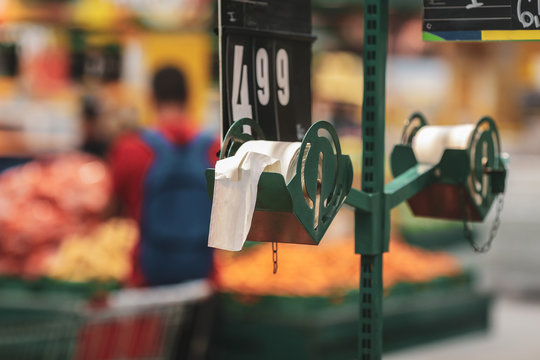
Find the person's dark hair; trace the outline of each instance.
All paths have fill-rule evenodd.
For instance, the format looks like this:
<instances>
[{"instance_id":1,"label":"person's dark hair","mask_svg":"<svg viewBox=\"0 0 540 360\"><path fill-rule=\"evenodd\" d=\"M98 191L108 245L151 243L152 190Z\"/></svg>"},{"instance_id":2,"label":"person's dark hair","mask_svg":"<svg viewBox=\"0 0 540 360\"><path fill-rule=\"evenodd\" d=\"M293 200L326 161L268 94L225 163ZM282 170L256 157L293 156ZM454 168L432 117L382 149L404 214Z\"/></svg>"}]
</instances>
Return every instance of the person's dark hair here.
<instances>
[{"instance_id":1,"label":"person's dark hair","mask_svg":"<svg viewBox=\"0 0 540 360\"><path fill-rule=\"evenodd\" d=\"M173 66L167 66L159 69L154 75L152 83L153 96L155 101L159 104L168 103L177 103L182 105L186 103L188 95L186 80L184 74L177 68Z\"/></svg>"}]
</instances>

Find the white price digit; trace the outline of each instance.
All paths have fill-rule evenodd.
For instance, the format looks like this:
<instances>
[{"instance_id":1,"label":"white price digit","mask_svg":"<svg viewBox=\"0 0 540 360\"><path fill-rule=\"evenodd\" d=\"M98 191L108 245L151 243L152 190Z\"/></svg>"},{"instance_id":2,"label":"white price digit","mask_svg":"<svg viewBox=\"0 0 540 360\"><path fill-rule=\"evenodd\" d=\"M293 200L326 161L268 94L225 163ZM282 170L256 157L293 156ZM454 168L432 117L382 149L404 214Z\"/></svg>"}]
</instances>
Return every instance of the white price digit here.
<instances>
[{"instance_id":1,"label":"white price digit","mask_svg":"<svg viewBox=\"0 0 540 360\"><path fill-rule=\"evenodd\" d=\"M233 122L245 118L253 119L252 111L252 107L249 101L248 72L248 66L243 64L243 54L244 46L239 45L235 45L234 50L233 80L232 95L232 102Z\"/></svg>"},{"instance_id":2,"label":"white price digit","mask_svg":"<svg viewBox=\"0 0 540 360\"><path fill-rule=\"evenodd\" d=\"M530 11L524 11L522 8L522 0L518 0L517 5L517 13L518 19L524 28L529 28L534 24L535 28L540 28L540 0L537 1L537 11L535 15ZM528 0L528 4L532 2L532 0Z\"/></svg>"},{"instance_id":3,"label":"white price digit","mask_svg":"<svg viewBox=\"0 0 540 360\"><path fill-rule=\"evenodd\" d=\"M259 103L264 106L268 105L270 98L270 92L269 69L269 62L268 53L265 48L261 48L257 51L256 58L256 74L257 84L259 88L257 92Z\"/></svg>"},{"instance_id":4,"label":"white price digit","mask_svg":"<svg viewBox=\"0 0 540 360\"><path fill-rule=\"evenodd\" d=\"M276 75L278 87L278 98L281 105L284 106L288 105L290 98L289 73L289 59L287 51L281 48L277 53L276 58Z\"/></svg>"},{"instance_id":5,"label":"white price digit","mask_svg":"<svg viewBox=\"0 0 540 360\"><path fill-rule=\"evenodd\" d=\"M243 58L244 46L240 45L234 45L234 54L232 92L231 102L232 104L233 122L243 118L253 118L253 112L249 97L248 66L243 63ZM266 48L259 48L255 57L255 76L258 88L257 93L258 102L263 106L268 105L270 101L271 91L270 87L269 56ZM289 57L287 51L283 49L279 49L276 55L276 69L277 95L279 102L282 106L287 106L290 101Z\"/></svg>"},{"instance_id":6,"label":"white price digit","mask_svg":"<svg viewBox=\"0 0 540 360\"><path fill-rule=\"evenodd\" d=\"M476 8L481 7L485 4L483 3L478 2L478 0L470 0L471 2L470 4L466 5L466 8L467 10Z\"/></svg>"}]
</instances>

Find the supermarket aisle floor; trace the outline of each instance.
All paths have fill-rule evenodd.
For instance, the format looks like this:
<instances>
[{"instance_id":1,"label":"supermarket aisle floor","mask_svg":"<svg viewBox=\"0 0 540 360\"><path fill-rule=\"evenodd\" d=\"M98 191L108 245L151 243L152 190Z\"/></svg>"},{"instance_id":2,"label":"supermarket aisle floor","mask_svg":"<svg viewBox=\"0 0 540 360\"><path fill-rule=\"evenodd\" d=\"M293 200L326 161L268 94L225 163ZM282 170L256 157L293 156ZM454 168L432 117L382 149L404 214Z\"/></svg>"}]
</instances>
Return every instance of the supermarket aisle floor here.
<instances>
[{"instance_id":1,"label":"supermarket aisle floor","mask_svg":"<svg viewBox=\"0 0 540 360\"><path fill-rule=\"evenodd\" d=\"M453 338L448 340L434 343L388 354L384 356L384 360L466 360L470 359L481 360L535 360L540 359L540 299L536 302L526 301L517 299L503 298L496 301L491 313L491 330L486 334L471 334Z\"/></svg>"},{"instance_id":2,"label":"supermarket aisle floor","mask_svg":"<svg viewBox=\"0 0 540 360\"><path fill-rule=\"evenodd\" d=\"M540 201L540 155L522 155L514 154L511 158L505 205L501 218L502 222L498 235L490 252L484 256L469 256L470 264L476 263L482 271L483 288L499 293L540 294L540 227L540 213L537 208ZM491 220L481 226L483 233L481 238L486 239L490 226Z\"/></svg>"},{"instance_id":3,"label":"supermarket aisle floor","mask_svg":"<svg viewBox=\"0 0 540 360\"><path fill-rule=\"evenodd\" d=\"M491 324L489 333L467 335L390 354L384 357L385 360L507 360L540 360L540 260L540 213L538 209L540 198L540 155L536 152L529 154L520 153L518 145L507 150L512 154L504 209L501 218L502 222L498 235L490 252L483 255L476 254L465 244L454 251L466 269L474 269L477 277L479 290L498 295L491 311ZM480 240L486 239L494 216L493 210L486 222L475 226L480 232Z\"/></svg>"}]
</instances>

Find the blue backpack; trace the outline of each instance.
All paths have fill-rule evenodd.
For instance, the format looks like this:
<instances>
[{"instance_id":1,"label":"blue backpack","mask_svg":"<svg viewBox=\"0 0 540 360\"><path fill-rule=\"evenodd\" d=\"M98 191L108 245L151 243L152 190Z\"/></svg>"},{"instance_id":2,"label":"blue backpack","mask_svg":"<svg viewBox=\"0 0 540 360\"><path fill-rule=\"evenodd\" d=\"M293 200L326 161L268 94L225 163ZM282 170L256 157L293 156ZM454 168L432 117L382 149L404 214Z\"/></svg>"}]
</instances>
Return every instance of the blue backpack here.
<instances>
[{"instance_id":1,"label":"blue backpack","mask_svg":"<svg viewBox=\"0 0 540 360\"><path fill-rule=\"evenodd\" d=\"M142 210L141 227L140 262L142 272L149 285L163 285L208 277L213 265L212 251L208 246L208 238L211 204L206 188L205 170L210 166L208 159L208 152L214 138L206 134L201 134L187 144L177 145L170 142L160 132L147 130L141 136L154 152L154 161L145 178Z\"/></svg>"}]
</instances>

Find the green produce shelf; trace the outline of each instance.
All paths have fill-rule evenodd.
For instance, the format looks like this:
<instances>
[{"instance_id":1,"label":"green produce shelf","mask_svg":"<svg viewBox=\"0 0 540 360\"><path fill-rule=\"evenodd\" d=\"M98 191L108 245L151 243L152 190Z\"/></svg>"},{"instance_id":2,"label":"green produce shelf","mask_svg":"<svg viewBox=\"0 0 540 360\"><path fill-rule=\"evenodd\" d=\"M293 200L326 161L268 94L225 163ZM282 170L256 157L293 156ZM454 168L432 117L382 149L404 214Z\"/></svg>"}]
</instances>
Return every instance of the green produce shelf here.
<instances>
[{"instance_id":1,"label":"green produce shelf","mask_svg":"<svg viewBox=\"0 0 540 360\"><path fill-rule=\"evenodd\" d=\"M217 332L216 351L219 360L269 359L350 360L356 358L358 339L358 291L353 291L341 297L283 297L273 296L251 297L234 294L222 294L222 310ZM472 278L470 274L454 278L441 278L425 284L399 284L390 291L384 301L384 324L383 335L384 351L391 351L429 342L460 334L487 330L491 296L474 292L471 287Z\"/></svg>"}]
</instances>

